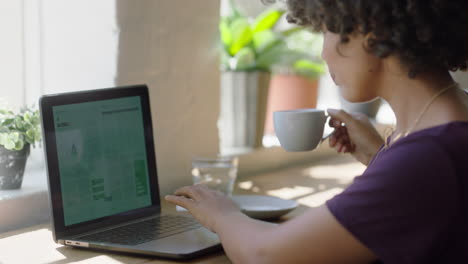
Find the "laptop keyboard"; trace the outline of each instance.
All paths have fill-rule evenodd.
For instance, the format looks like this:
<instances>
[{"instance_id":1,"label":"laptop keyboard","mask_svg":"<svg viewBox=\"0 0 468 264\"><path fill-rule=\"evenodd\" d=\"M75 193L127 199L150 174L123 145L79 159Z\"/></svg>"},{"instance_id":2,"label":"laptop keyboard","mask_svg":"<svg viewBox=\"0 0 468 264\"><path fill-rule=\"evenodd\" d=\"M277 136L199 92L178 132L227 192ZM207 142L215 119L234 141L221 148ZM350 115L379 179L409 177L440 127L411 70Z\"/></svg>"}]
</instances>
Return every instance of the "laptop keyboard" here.
<instances>
[{"instance_id":1,"label":"laptop keyboard","mask_svg":"<svg viewBox=\"0 0 468 264\"><path fill-rule=\"evenodd\" d=\"M129 245L136 245L150 241L159 239L176 234L201 227L201 226L195 219L187 217L172 215L166 215L136 223L124 226L110 230L82 237L79 239L86 241L110 243Z\"/></svg>"}]
</instances>

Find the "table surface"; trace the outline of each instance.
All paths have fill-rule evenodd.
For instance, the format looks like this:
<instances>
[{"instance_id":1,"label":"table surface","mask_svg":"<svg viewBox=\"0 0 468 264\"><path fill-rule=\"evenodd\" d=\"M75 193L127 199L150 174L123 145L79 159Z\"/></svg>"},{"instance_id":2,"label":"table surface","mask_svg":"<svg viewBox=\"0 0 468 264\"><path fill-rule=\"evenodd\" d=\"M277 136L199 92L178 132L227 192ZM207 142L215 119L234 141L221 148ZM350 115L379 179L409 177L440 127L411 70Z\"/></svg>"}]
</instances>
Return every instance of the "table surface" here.
<instances>
[{"instance_id":1,"label":"table surface","mask_svg":"<svg viewBox=\"0 0 468 264\"><path fill-rule=\"evenodd\" d=\"M354 177L362 173L365 167L346 155L340 155L333 158L317 162L311 165L301 166L258 175L244 179L238 182L234 194L254 194L275 196L285 199L293 199L299 203L299 207L276 221L285 221L302 213L309 208L319 206L342 190L351 183ZM170 263L177 263L176 261L166 260L150 257L130 255L101 251L94 251L64 246L54 243L48 223L28 228L0 234L0 264L21 263L45 263L52 264L75 263L148 263L157 264ZM213 254L180 263L231 263L222 250ZM163 207L165 211L174 211L174 206L164 203Z\"/></svg>"}]
</instances>

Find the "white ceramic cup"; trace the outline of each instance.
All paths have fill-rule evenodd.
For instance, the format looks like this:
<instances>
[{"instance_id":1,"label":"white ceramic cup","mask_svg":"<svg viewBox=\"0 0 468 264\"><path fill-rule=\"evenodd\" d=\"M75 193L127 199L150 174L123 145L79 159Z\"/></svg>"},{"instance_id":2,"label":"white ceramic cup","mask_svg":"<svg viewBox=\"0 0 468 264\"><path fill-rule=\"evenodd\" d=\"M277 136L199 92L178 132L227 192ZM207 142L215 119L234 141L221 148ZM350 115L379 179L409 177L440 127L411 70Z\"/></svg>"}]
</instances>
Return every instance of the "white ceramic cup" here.
<instances>
[{"instance_id":1,"label":"white ceramic cup","mask_svg":"<svg viewBox=\"0 0 468 264\"><path fill-rule=\"evenodd\" d=\"M298 109L294 110L277 111L273 113L274 125L276 135L280 141L281 147L290 152L309 151L315 149L324 138L323 137L325 124L327 120L328 116L326 115L324 110L316 109Z\"/></svg>"}]
</instances>

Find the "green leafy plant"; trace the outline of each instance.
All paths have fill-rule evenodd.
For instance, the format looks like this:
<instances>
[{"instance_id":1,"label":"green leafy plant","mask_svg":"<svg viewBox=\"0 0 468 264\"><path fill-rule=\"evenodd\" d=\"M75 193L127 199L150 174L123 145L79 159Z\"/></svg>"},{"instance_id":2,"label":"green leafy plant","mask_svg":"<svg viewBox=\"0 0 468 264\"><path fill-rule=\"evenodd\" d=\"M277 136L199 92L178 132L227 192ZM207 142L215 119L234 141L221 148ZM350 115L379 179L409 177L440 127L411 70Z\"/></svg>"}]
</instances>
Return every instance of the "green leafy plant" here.
<instances>
[{"instance_id":1,"label":"green leafy plant","mask_svg":"<svg viewBox=\"0 0 468 264\"><path fill-rule=\"evenodd\" d=\"M24 108L18 113L8 110L0 109L0 145L9 150L22 150L26 144L30 144L34 146L36 142L40 141L41 139L39 111L31 108Z\"/></svg>"},{"instance_id":2,"label":"green leafy plant","mask_svg":"<svg viewBox=\"0 0 468 264\"><path fill-rule=\"evenodd\" d=\"M275 66L279 66L286 67L298 74L304 75L309 77L316 78L326 70L323 62L315 56L310 48L305 46L299 47L293 43L299 38L304 38L306 34L313 35L304 28L297 26L283 30L277 30L276 27L278 23L283 16L285 11L278 9L269 9L259 15L254 19L250 19L242 14L234 5L231 0L232 14L221 18L219 26L223 48L222 49L222 58L221 62L223 70L238 71L260 71L271 72ZM315 36L313 44L321 41L320 37ZM310 44L310 39L304 43Z\"/></svg>"}]
</instances>

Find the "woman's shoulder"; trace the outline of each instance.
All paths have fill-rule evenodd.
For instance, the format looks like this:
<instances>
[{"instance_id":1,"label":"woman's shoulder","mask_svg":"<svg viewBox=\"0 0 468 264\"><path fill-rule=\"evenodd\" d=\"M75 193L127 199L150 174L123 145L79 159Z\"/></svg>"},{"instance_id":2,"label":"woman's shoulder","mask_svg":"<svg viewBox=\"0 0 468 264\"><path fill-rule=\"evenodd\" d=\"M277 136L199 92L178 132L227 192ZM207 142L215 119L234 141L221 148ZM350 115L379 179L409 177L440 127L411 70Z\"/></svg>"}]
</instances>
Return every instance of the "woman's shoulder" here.
<instances>
[{"instance_id":1,"label":"woman's shoulder","mask_svg":"<svg viewBox=\"0 0 468 264\"><path fill-rule=\"evenodd\" d=\"M407 136L409 138L425 136L429 136L446 137L452 138L454 136L458 136L463 134L464 132L466 136L466 132L468 129L468 121L455 121L451 122L432 127L418 131Z\"/></svg>"},{"instance_id":2,"label":"woman's shoulder","mask_svg":"<svg viewBox=\"0 0 468 264\"><path fill-rule=\"evenodd\" d=\"M468 164L467 160L468 150L468 122L452 122L446 124L419 131L397 141L388 148L377 153L373 160L366 170L363 176L377 175L382 180L387 178L391 181L414 181L434 179L443 179L447 180L452 175L454 180L460 175L468 175Z\"/></svg>"},{"instance_id":3,"label":"woman's shoulder","mask_svg":"<svg viewBox=\"0 0 468 264\"><path fill-rule=\"evenodd\" d=\"M396 142L388 149L390 153L405 151L408 149L418 149L421 151L433 150L435 148L442 148L446 151L453 152L451 151L461 152L465 155L468 151L468 121L456 121L432 127L415 132ZM428 152L427 155L431 155L431 152Z\"/></svg>"}]
</instances>

